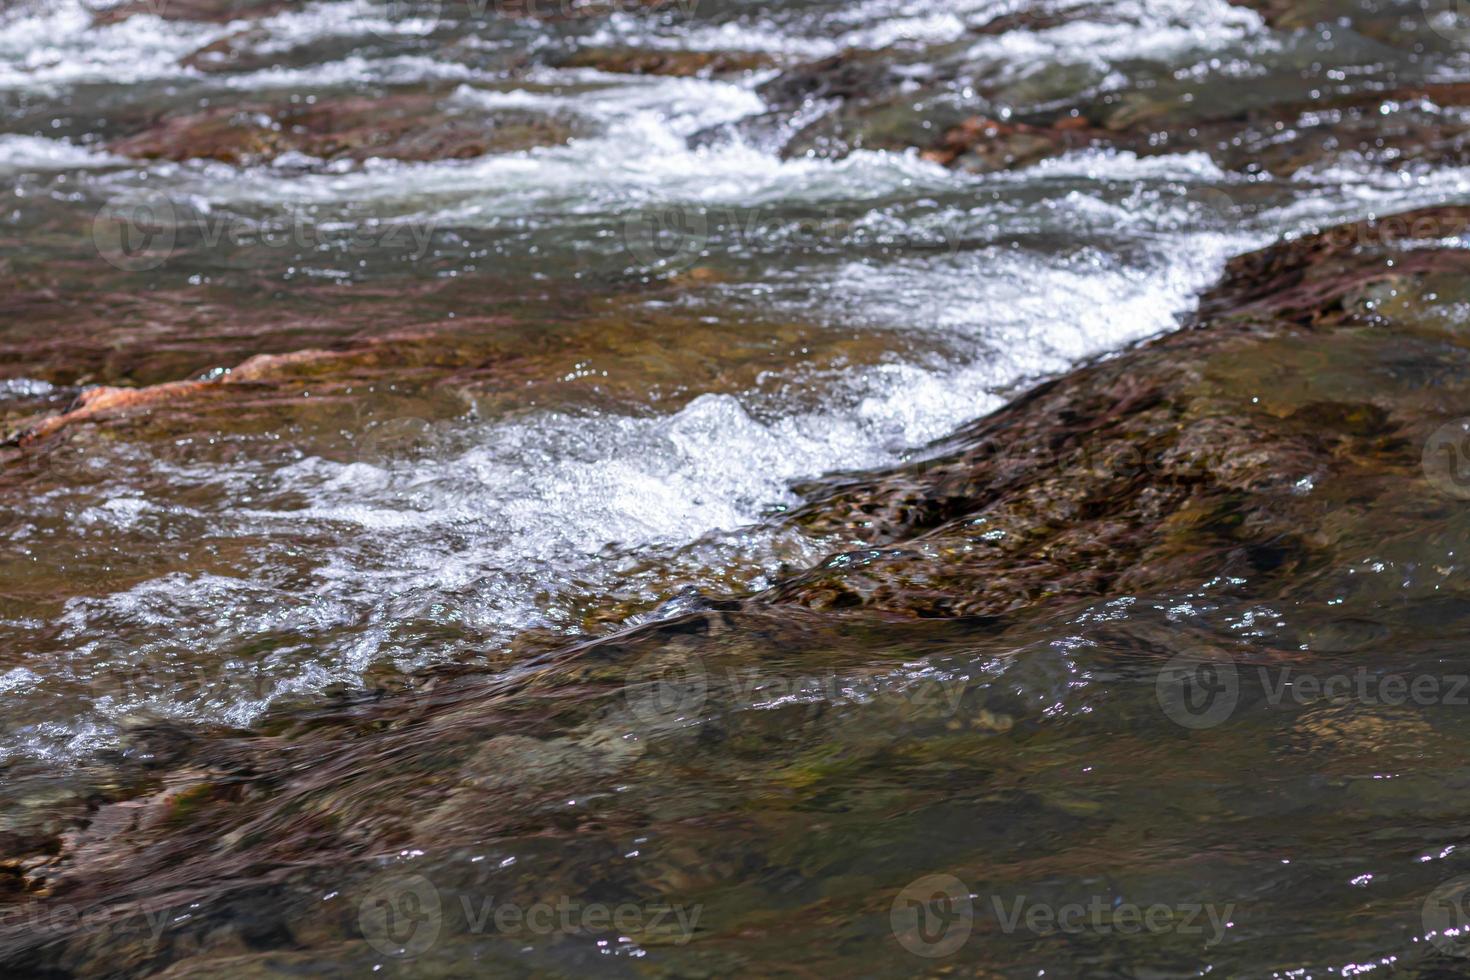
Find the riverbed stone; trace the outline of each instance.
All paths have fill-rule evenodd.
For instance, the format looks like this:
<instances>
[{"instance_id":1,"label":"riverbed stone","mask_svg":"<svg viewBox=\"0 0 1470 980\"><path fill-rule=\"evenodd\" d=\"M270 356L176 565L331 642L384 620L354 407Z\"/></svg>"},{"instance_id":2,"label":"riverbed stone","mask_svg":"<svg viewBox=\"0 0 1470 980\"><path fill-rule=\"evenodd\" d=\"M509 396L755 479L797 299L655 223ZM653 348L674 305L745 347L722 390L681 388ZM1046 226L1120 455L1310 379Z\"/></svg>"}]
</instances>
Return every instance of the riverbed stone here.
<instances>
[{"instance_id":1,"label":"riverbed stone","mask_svg":"<svg viewBox=\"0 0 1470 980\"><path fill-rule=\"evenodd\" d=\"M207 159L243 166L270 162L290 152L320 163L341 160L360 162L373 158L408 161L452 160L564 143L578 130L571 122L525 111L505 111L489 114L450 105L432 94L410 93L377 98L363 97L229 105L164 117L142 132L113 142L109 148L113 153L144 159L190 160Z\"/></svg>"},{"instance_id":2,"label":"riverbed stone","mask_svg":"<svg viewBox=\"0 0 1470 980\"><path fill-rule=\"evenodd\" d=\"M32 932L0 931L6 961L41 970L108 956L155 966L290 945L290 931L307 930L318 949L359 938L355 901L392 855L429 853L437 887L452 896L486 880L467 855L531 854L560 841L514 883L528 902L605 849L595 889L702 901L725 928L686 953L690 970L780 926L745 909L738 889L797 888L806 873L841 874L843 854L800 845L792 820L828 841L893 833L887 859L868 858L862 873L876 883L925 832L953 834L952 866L993 876L1023 865L1074 875L1094 866L1099 835L1134 836L1110 813L1072 791L1044 750L1051 731L1028 702L987 684L957 686L955 703L858 693L807 700L794 682L778 705L759 675L834 674L859 693L882 657L896 670L920 650L993 648L1000 660L1029 649L1027 685L1046 685L1044 649L1064 657L1056 623L1070 622L1092 643L1149 662L1226 640L1149 612L1216 582L1258 602L1295 594L1337 595L1343 574L1454 520L1459 508L1421 464L1424 443L1446 420L1470 414L1470 344L1454 313L1466 298L1470 253L1448 244L1470 229L1470 208L1438 208L1327 229L1236 258L1184 328L1048 381L934 446L923 463L817 481L803 488L808 504L780 519L798 532L847 545L758 594L693 597L673 616L562 648L534 645L513 673L444 668L410 690L347 692L329 705L280 707L253 732L199 732L159 723L137 729L114 758L93 769L97 789L47 803L48 834L12 830L4 866L39 899L95 912L127 910L140 884L164 904L208 896L207 907L143 955L143 936L99 942L97 929L64 931L40 944ZM1149 759L1163 786L1182 756L1164 728L1087 750L1105 772ZM1448 578L1403 587L1360 634L1375 643L1424 608L1444 608ZM1366 751L1385 730L1342 726L1319 712L1298 724L1302 752ZM1332 639L1363 612L1314 601L1301 607L1302 635L1350 657L1360 644ZM292 907L242 939L217 930L239 902L260 913L263 887ZM642 695L673 663L702 680L650 713ZM988 799L1029 818L984 824L985 804L954 799L954 785L990 785ZM364 883L336 913L321 903L344 876ZM1289 663L1312 652L1261 641L1250 652ZM1202 788L1198 806L1248 812L1250 800L1212 800ZM1194 766L1235 766L1240 758L1202 750ZM1195 736L1233 754L1231 728ZM1029 749L995 785L986 782L1019 745ZM263 373L309 368L289 361L261 363ZM737 791L742 810L727 813L719 793ZM890 745L895 727L929 736ZM817 915L831 897L807 896L806 915ZM447 947L488 940L448 932ZM648 856L624 866L617 856L642 847ZM1048 698L1098 697L1063 686ZM510 778L522 759L531 782ZM1396 309L1416 311L1403 330Z\"/></svg>"}]
</instances>

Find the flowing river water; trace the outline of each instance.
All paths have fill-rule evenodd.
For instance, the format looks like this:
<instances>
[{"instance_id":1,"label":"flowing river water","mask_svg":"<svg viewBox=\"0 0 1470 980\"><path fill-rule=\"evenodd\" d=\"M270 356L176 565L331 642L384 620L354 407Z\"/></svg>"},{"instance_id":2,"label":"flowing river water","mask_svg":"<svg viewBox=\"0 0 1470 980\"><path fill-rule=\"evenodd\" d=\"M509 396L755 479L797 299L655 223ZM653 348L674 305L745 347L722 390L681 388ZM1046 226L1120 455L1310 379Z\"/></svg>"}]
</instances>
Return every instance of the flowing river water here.
<instances>
[{"instance_id":1,"label":"flowing river water","mask_svg":"<svg viewBox=\"0 0 1470 980\"><path fill-rule=\"evenodd\" d=\"M1398 92L1470 82L1470 29L1455 9L1334 0L1254 9L1214 0L851 2L683 0L646 4L288 2L108 4L50 0L0 11L0 273L7 279L0 338L0 408L11 427L62 414L90 386L136 389L199 381L203 393L95 423L84 419L6 461L0 561L0 782L10 831L138 754L137 725L204 740L280 729L368 688L408 699L435 670L504 680L553 651L669 621L863 548L863 535L786 519L842 479L929 459L955 431L1074 366L1177 328L1233 256L1339 222L1470 200L1470 167L1334 133L1296 159L1259 166L1166 134L1292 105L1288 124L1251 118L1260 152L1367 104L1367 126L1464 126L1470 109ZM66 947L52 975L346 975L793 974L1038 976L1361 975L1437 952L1421 911L1465 832L1464 732L1429 753L1430 733L1464 723L1443 703L1399 719L1359 704L1328 720L1333 748L1304 748L1280 711L1203 733L1171 724L1154 706L1154 659L1093 635L1115 620L1152 635L1229 636L1266 649L1348 651L1414 649L1414 664L1456 662L1450 611L1410 641L1371 611L1455 590L1457 526L1346 556L1317 594L1256 594L1229 570L1148 596L1113 595L999 642L970 623L818 625L773 626L759 677L740 653L701 654L703 716L633 732L624 715L583 716L576 691L507 708L501 733L472 738L482 802L424 802L348 866L242 871L191 889L186 868L131 895L143 927ZM1077 145L992 167L956 165L924 151L969 116L1008 123L1069 115L1156 134L1146 145ZM934 873L965 881L939 924L964 915L964 945L902 932L895 894ZM405 799L446 779L439 754L392 762L402 745L356 759L358 774L386 767ZM378 880L431 910L435 939L371 925ZM33 918L55 916L43 892L13 906L29 933L14 949L58 948ZM310 144L315 112L362 116ZM1125 909L1157 907L1168 927L1127 929ZM409 133L380 156L367 136L405 121ZM914 891L919 909L950 887L948 877ZM322 802L320 816L349 838L352 822ZM512 903L514 927L479 914ZM1041 922L1076 907L1075 929ZM544 930L523 917L550 906Z\"/></svg>"}]
</instances>

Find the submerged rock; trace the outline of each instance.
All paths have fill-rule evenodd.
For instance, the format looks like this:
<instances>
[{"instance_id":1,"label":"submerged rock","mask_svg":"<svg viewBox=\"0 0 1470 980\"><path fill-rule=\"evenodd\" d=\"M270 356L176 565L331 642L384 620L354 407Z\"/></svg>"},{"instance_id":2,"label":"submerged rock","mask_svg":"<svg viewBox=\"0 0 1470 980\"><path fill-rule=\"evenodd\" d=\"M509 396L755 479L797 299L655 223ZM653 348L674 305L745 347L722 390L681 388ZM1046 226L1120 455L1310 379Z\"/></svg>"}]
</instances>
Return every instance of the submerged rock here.
<instances>
[{"instance_id":1,"label":"submerged rock","mask_svg":"<svg viewBox=\"0 0 1470 980\"><path fill-rule=\"evenodd\" d=\"M1446 207L1330 229L1236 258L1220 284L1204 296L1196 324L1043 386L947 441L957 448L902 471L837 487L794 517L803 525L828 534L838 529L872 544L780 585L761 600L830 608L868 607L916 616L995 615L1068 596L1127 594L1217 575L1274 576L1307 569L1338 542L1315 525L1326 494L1397 510L1416 498L1434 507L1418 470L1421 446L1437 424L1470 408L1463 380L1428 393L1409 375L1382 375L1385 365L1414 357L1459 376L1467 357L1452 315L1426 336L1421 321L1396 327L1382 300L1391 295L1398 310L1426 300L1445 305L1464 295L1470 252L1440 245L1470 228L1470 209Z\"/></svg>"},{"instance_id":2,"label":"submerged rock","mask_svg":"<svg viewBox=\"0 0 1470 980\"><path fill-rule=\"evenodd\" d=\"M458 159L564 143L577 132L573 123L526 111L504 111L491 114L449 105L430 94L402 94L376 98L360 97L280 103L247 103L164 117L145 131L113 142L108 148L114 153L145 159L208 159L244 166L274 161L286 154L299 154L316 162L378 158L407 161Z\"/></svg>"},{"instance_id":3,"label":"submerged rock","mask_svg":"<svg viewBox=\"0 0 1470 980\"><path fill-rule=\"evenodd\" d=\"M617 13L639 10L658 11L678 0L589 0L574 2L554 0L498 0L479 3L454 3L431 0L373 0L365 11L365 16L392 19L417 17L454 23L488 17L512 19L575 20L609 16ZM100 25L114 24L134 16L150 15L171 21L223 23L246 19L257 19L306 6L306 0L125 0L94 13L94 23Z\"/></svg>"},{"instance_id":4,"label":"submerged rock","mask_svg":"<svg viewBox=\"0 0 1470 980\"><path fill-rule=\"evenodd\" d=\"M94 16L94 23L101 25L115 24L134 16L151 15L169 21L182 21L212 23L226 23L240 19L265 17L305 5L300 0L124 0L124 2L98 10Z\"/></svg>"},{"instance_id":5,"label":"submerged rock","mask_svg":"<svg viewBox=\"0 0 1470 980\"><path fill-rule=\"evenodd\" d=\"M487 282L466 277L357 287L350 302L331 292L299 291L306 303L226 307L241 292L221 293L205 304L159 292L140 307L111 303L73 308L54 303L30 320L34 334L0 347L0 368L23 378L43 379L35 396L0 400L0 435L35 458L44 457L65 438L93 428L144 442L183 430L225 433L305 427L332 442L341 423L327 409L338 399L371 413L374 386L446 402L457 415L468 398L490 416L517 406L530 390L541 404L632 413L652 399L671 410L703 395L757 392L780 383L775 371L793 349L804 349L818 373L879 363L901 338L897 331L832 332L806 322L748 322L740 346L731 349L728 329L658 301L708 284L697 271L611 297L561 289L552 302L502 295L496 305L472 316L462 312L483 305ZM17 308L31 310L23 294L11 296Z\"/></svg>"},{"instance_id":6,"label":"submerged rock","mask_svg":"<svg viewBox=\"0 0 1470 980\"><path fill-rule=\"evenodd\" d=\"M1095 145L1098 140L1084 119L1065 118L1049 126L1002 122L984 117L973 117L947 131L938 145L923 152L923 158L945 165L974 172L989 172L1025 166L1070 150Z\"/></svg>"},{"instance_id":7,"label":"submerged rock","mask_svg":"<svg viewBox=\"0 0 1470 980\"><path fill-rule=\"evenodd\" d=\"M727 127L748 139L778 147L785 156L840 157L859 149L918 150L927 158L953 168L983 173L1023 167L1079 149L1096 148L1151 156L1201 151L1225 170L1290 177L1306 170L1345 166L1464 165L1470 128L1470 89L1458 81L1402 82L1412 75L1386 69L1355 80L1318 65L1224 97L1190 76L1151 76L1145 65L1127 89L1104 83L1081 67L1052 66L1045 72L1009 74L997 68L994 51L975 38L1045 32L1103 15L1088 4L1060 12L1009 12L970 27L965 37L924 47L901 45L875 50L855 48L809 62L787 66L757 89L772 111ZM1410 18L1341 0L1321 0L1313 5L1256 3L1267 22L1285 32L1334 23L1337 31L1360 27L1392 53L1415 61L1426 47L1452 47L1452 43L1431 27L1429 12Z\"/></svg>"},{"instance_id":8,"label":"submerged rock","mask_svg":"<svg viewBox=\"0 0 1470 980\"><path fill-rule=\"evenodd\" d=\"M1222 169L1289 177L1302 170L1358 161L1393 167L1409 164L1461 166L1470 158L1470 87L1457 82L1374 91L1361 91L1288 101L1222 117L1196 112L1166 102L1103 103L1045 115L1022 115L1006 122L977 115L947 130L937 143L925 150L924 157L957 169L984 172L1024 166L1077 149L1095 147L1151 155L1197 151L1207 153Z\"/></svg>"},{"instance_id":9,"label":"submerged rock","mask_svg":"<svg viewBox=\"0 0 1470 980\"><path fill-rule=\"evenodd\" d=\"M267 32L257 26L232 33L207 44L181 59L180 63L182 67L206 73L220 73L238 70L260 69L269 67L272 58L253 53L253 48L270 37Z\"/></svg>"},{"instance_id":10,"label":"submerged rock","mask_svg":"<svg viewBox=\"0 0 1470 980\"><path fill-rule=\"evenodd\" d=\"M596 47L579 49L558 63L561 68L589 68L617 74L648 75L678 77L705 77L730 74L741 74L773 67L776 61L767 53L756 51L704 51L609 48Z\"/></svg>"},{"instance_id":11,"label":"submerged rock","mask_svg":"<svg viewBox=\"0 0 1470 980\"><path fill-rule=\"evenodd\" d=\"M411 681L407 693L362 692L325 706L280 710L254 732L203 732L160 725L138 730L114 762L95 766L88 790L50 800L33 828L14 815L3 858L15 891L40 908L71 907L73 918L44 933L0 919L0 956L12 970L57 971L102 961L115 973L204 970L214 960L265 970L260 956L306 946L346 970L373 962L358 916L384 872L432 870L443 895L469 894L493 872L500 901L584 893L587 862L608 895L711 902L698 948L660 947L677 973L747 962L752 937L783 929L763 899L783 896L806 919L870 914L831 902L865 902L910 865L875 861L838 893L801 891L810 867L829 875L851 856L813 852L812 820L844 829L833 840L979 839L972 856L992 874L1098 873L1096 841L1113 820L1067 789L1079 766L1045 762L1058 744L1025 698L965 701L986 685L972 678L939 699L884 696L885 685L910 685L915 650L988 649L1005 665L1030 643L1062 656L1074 632L1145 663L1227 641L1164 616L1121 621L1130 604L1165 606L1210 581L1265 607L1304 596L1302 650L1278 650L1269 636L1241 647L1260 657L1304 656L1309 644L1346 654L1453 600L1435 584L1397 593L1371 617L1340 607L1345 572L1379 559L1387 542L1435 534L1453 508L1420 468L1424 441L1447 418L1470 415L1470 341L1458 312L1470 297L1470 252L1450 244L1470 229L1470 208L1442 208L1329 229L1234 259L1186 328L1051 380L944 441L920 464L814 483L788 524L853 546L755 596L689 599L672 617L568 648L537 648L510 673L486 677L448 669ZM1190 792L1176 766L1221 765L1146 727L1088 747L1087 765L1159 767L1161 784ZM1412 757L1424 732L1384 722L1349 732L1329 719L1300 727L1302 752L1347 741ZM506 965L531 948L517 937L470 934L450 922L424 970L467 955ZM1045 707L1072 696L1068 684L1006 675ZM160 936L127 931L129 917L187 907ZM762 680L763 673L830 674L828 687ZM311 369L311 357L258 364L265 374ZM1029 817L985 822L993 798ZM1236 807L1227 831L1235 837L1248 805L1220 798L1213 807ZM954 803L955 780L965 780L975 799ZM734 902L730 889L752 889L763 901Z\"/></svg>"}]
</instances>

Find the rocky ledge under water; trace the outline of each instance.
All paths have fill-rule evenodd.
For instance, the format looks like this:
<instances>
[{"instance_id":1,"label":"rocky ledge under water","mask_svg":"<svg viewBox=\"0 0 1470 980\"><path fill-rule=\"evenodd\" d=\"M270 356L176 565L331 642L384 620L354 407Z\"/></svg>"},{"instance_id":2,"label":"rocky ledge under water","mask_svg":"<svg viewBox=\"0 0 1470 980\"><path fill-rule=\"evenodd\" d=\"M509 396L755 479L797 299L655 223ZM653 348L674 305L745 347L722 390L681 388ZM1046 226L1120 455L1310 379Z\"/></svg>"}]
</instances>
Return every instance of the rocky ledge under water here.
<instances>
[{"instance_id":1,"label":"rocky ledge under water","mask_svg":"<svg viewBox=\"0 0 1470 980\"><path fill-rule=\"evenodd\" d=\"M905 871L844 889L850 909L814 897L795 914L721 906L715 890L737 882L774 890L803 858L782 848L849 786L863 759L883 758L881 799L936 800L952 791L886 738L886 715L856 728L833 711L804 714L796 741L778 712L739 711L717 682L692 710L649 710L643 680L693 660L713 679L720 668L760 665L874 677L950 642L999 652L1052 636L1084 610L1169 594L1192 583L1234 581L1260 602L1332 591L1346 568L1412 540L1435 539L1460 513L1454 467L1422 449L1444 422L1470 413L1469 208L1439 208L1328 229L1236 258L1184 328L1053 379L932 448L923 461L885 472L841 475L802 488L809 504L784 518L797 528L863 543L754 596L683 597L664 619L575 646L506 655L501 674L443 670L322 705L280 709L253 731L203 731L156 724L139 726L121 751L54 785L33 774L35 792L11 801L0 837L0 906L74 910L49 931L0 923L0 958L13 970L66 972L105 964L111 975L214 969L245 977L325 962L360 969L381 958L359 941L356 898L399 854L461 855L515 840L544 859L500 884L507 899L574 889L580 859L608 850L596 887L626 895L703 898L714 907L695 946L660 949L682 971L754 968L767 938L880 910ZM1223 637L1135 622L1096 627L1144 660L1225 644ZM1423 637L1467 600L1436 586L1381 609L1370 636L1412 620ZM1108 819L1056 804L1035 781L1024 792L1049 840L1095 841ZM1291 660L1350 651L1364 624L1325 612L1299 648L1254 647L1253 656ZM1044 738L1040 723L987 708L966 714L964 739ZM654 828L666 848L659 862L623 865L614 860L626 837ZM128 930L139 909L190 909L158 938ZM452 976L466 951L448 939L418 967ZM953 718L937 726L925 753L981 751L956 747ZM498 954L484 937L468 937L482 963L515 962L514 943ZM911 804L877 814L868 801L854 811L891 822ZM568 804L569 797L603 801L588 810ZM1351 738L1308 728L1301 738ZM997 841L1026 830L991 827Z\"/></svg>"},{"instance_id":2,"label":"rocky ledge under water","mask_svg":"<svg viewBox=\"0 0 1470 980\"><path fill-rule=\"evenodd\" d=\"M1221 169L1289 177L1303 170L1359 160L1390 167L1401 163L1463 165L1466 159L1470 86L1447 83L1365 92L1321 93L1295 100L1284 100L1245 111L1234 108L1216 113L1155 102L1101 102L1042 113L1026 113L1000 120L976 115L947 130L936 145L925 150L924 157L945 165L978 173L1021 167L1075 150L1091 148L1129 151L1142 156L1193 151L1206 153Z\"/></svg>"},{"instance_id":3,"label":"rocky ledge under water","mask_svg":"<svg viewBox=\"0 0 1470 980\"><path fill-rule=\"evenodd\" d=\"M280 160L286 153L306 158L309 166L335 161L361 162L373 158L410 161L458 159L564 143L578 132L574 123L524 111L479 112L468 106L452 106L430 93L406 93L377 98L358 97L247 103L167 116L141 132L109 144L110 151L135 158L176 160L207 159L243 166Z\"/></svg>"}]
</instances>

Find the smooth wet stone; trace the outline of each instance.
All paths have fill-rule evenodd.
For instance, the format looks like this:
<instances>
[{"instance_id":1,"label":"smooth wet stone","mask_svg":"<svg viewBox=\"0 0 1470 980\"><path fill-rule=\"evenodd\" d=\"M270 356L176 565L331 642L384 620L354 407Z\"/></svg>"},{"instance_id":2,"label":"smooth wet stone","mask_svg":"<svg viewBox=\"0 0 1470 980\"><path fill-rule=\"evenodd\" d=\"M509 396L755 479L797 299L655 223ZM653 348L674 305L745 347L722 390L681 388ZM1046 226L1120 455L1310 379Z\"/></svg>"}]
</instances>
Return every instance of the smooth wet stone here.
<instances>
[{"instance_id":1,"label":"smooth wet stone","mask_svg":"<svg viewBox=\"0 0 1470 980\"><path fill-rule=\"evenodd\" d=\"M433 95L410 94L373 98L324 99L310 102L240 104L167 117L145 131L110 144L111 152L146 159L207 159L244 166L270 162L287 153L301 154L315 161L386 159L412 161L460 159L563 143L577 131L572 124L533 113L513 111L490 114L448 106Z\"/></svg>"},{"instance_id":2,"label":"smooth wet stone","mask_svg":"<svg viewBox=\"0 0 1470 980\"><path fill-rule=\"evenodd\" d=\"M260 18L304 6L303 0L126 0L120 3L98 9L94 16L94 22L100 26L114 24L138 15L155 16L168 21L223 23L250 18Z\"/></svg>"},{"instance_id":3,"label":"smooth wet stone","mask_svg":"<svg viewBox=\"0 0 1470 980\"><path fill-rule=\"evenodd\" d=\"M831 100L868 96L897 79L891 61L874 52L852 50L783 71L777 78L764 82L757 91L772 106L796 105L806 100Z\"/></svg>"},{"instance_id":4,"label":"smooth wet stone","mask_svg":"<svg viewBox=\"0 0 1470 980\"><path fill-rule=\"evenodd\" d=\"M252 53L252 48L269 38L268 32L258 28L246 28L211 42L181 59L180 63L182 67L206 73L212 73L265 68L269 66L270 59Z\"/></svg>"},{"instance_id":5,"label":"smooth wet stone","mask_svg":"<svg viewBox=\"0 0 1470 980\"><path fill-rule=\"evenodd\" d=\"M950 129L923 155L947 166L977 172L1018 168L1083 148L1119 150L1145 155L1205 151L1222 169L1290 177L1303 170L1362 161L1389 169L1407 166L1464 165L1470 143L1470 89L1460 84L1438 84L1370 92L1361 91L1263 107L1223 117L1192 113L1174 103L1132 101L1119 105L1088 106L1052 117L1022 116L1006 123L978 115Z\"/></svg>"},{"instance_id":6,"label":"smooth wet stone","mask_svg":"<svg viewBox=\"0 0 1470 980\"><path fill-rule=\"evenodd\" d=\"M1071 150L1094 145L1095 138L1085 120L1065 117L1050 126L1036 126L1023 123L1007 123L983 117L973 117L946 132L937 146L923 152L924 158L944 165L975 172L989 172L1023 167Z\"/></svg>"},{"instance_id":7,"label":"smooth wet stone","mask_svg":"<svg viewBox=\"0 0 1470 980\"><path fill-rule=\"evenodd\" d=\"M773 67L777 62L771 55L757 51L693 51L650 49L602 48L580 48L560 61L558 66L566 68L587 68L618 74L647 75L677 77L705 77L748 73Z\"/></svg>"},{"instance_id":8,"label":"smooth wet stone","mask_svg":"<svg viewBox=\"0 0 1470 980\"><path fill-rule=\"evenodd\" d=\"M1357 338L1376 321L1355 308L1357 299L1385 278L1406 286L1470 268L1464 250L1419 245L1463 233L1469 212L1445 208L1333 229L1232 260L1224 282L1202 299L1203 316L1194 329L1181 331L1046 385L954 438L960 449L880 480L857 482L809 505L793 519L817 532L858 534L873 544L778 586L765 601L795 601L820 609L875 608L918 616L997 615L1052 599L1159 588L1168 581L1237 573L1249 577L1298 574L1329 541L1310 531L1323 488L1331 483L1371 497L1387 492L1398 474L1414 464L1427 427L1416 389L1371 382L1372 354L1357 350L1364 389L1354 403L1323 402L1308 389L1238 378L1228 387L1219 370L1249 371L1252 364L1303 379L1320 372L1315 349L1336 332ZM1382 332L1379 358L1392 348Z\"/></svg>"},{"instance_id":9,"label":"smooth wet stone","mask_svg":"<svg viewBox=\"0 0 1470 980\"><path fill-rule=\"evenodd\" d=\"M766 390L782 383L777 369L794 349L806 352L814 379L860 364L878 364L901 338L888 330L828 331L812 324L779 321L747 324L741 346L730 348L728 326L645 304L647 292L588 303L564 292L555 304L504 305L497 314L448 318L428 312L436 306L453 306L477 285L453 279L445 289L418 289L324 308L234 318L226 329L201 332L188 317L169 323L160 314L173 311L164 297L155 297L147 330L125 320L66 319L65 330L48 330L49 348L18 340L7 348L16 358L11 370L29 377L52 375L65 382L36 397L0 403L5 435L42 455L58 447L56 440L95 427L145 440L183 431L249 433L283 424L335 430L346 421L356 427L378 410L365 395L382 389L421 394L437 407L429 414L464 412L469 405L490 416L515 409L529 393L544 404L634 413L649 399L676 408L704 395ZM395 451L394 433L376 433L377 453ZM333 458L350 449L336 435L321 450ZM669 296L700 286L697 278L663 288ZM64 370L88 366L93 356L104 359L81 377ZM217 308L211 304L191 312L214 321ZM275 348L270 354L244 355L251 346ZM414 419L403 419L401 436L412 436Z\"/></svg>"}]
</instances>

